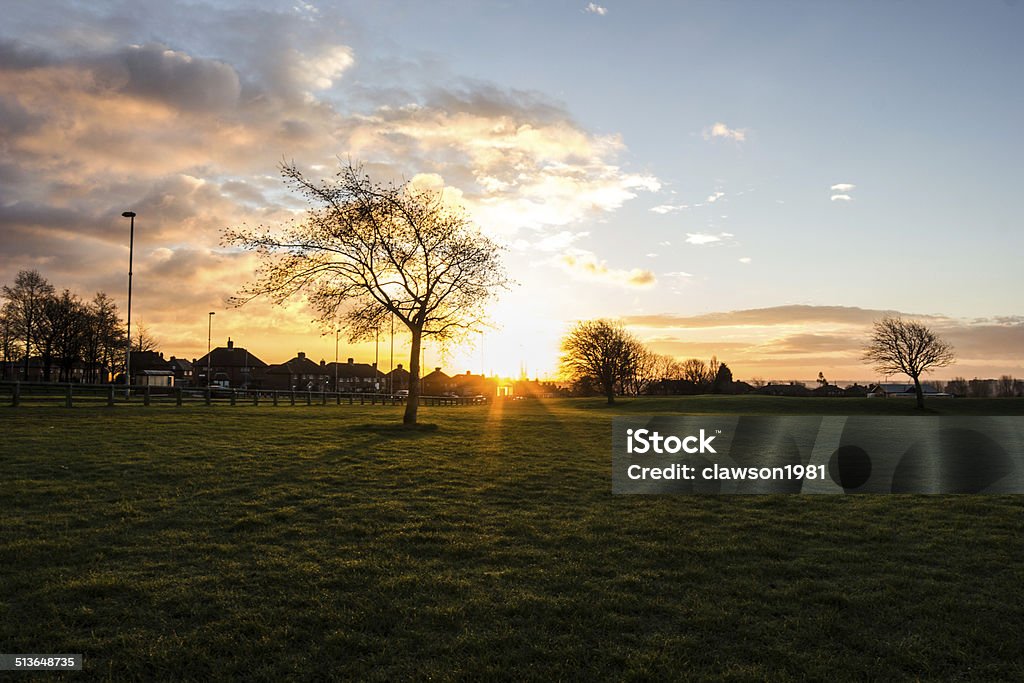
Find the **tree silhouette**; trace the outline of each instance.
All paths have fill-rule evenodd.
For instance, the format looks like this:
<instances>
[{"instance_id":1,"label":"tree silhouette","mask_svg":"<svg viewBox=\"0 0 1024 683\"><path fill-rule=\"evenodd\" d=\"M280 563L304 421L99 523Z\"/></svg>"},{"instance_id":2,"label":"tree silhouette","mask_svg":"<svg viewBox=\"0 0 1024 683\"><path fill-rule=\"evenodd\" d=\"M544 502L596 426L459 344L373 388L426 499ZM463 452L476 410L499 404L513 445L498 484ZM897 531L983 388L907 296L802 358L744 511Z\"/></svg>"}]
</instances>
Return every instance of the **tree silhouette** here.
<instances>
[{"instance_id":1,"label":"tree silhouette","mask_svg":"<svg viewBox=\"0 0 1024 683\"><path fill-rule=\"evenodd\" d=\"M562 372L576 382L588 382L605 394L609 405L614 403L616 390L629 381L634 375L643 347L638 340L618 323L601 319L579 322L562 341L562 355L561 362Z\"/></svg>"},{"instance_id":2,"label":"tree silhouette","mask_svg":"<svg viewBox=\"0 0 1024 683\"><path fill-rule=\"evenodd\" d=\"M922 323L888 316L874 323L872 335L864 350L863 359L872 363L876 371L886 374L900 373L908 375L914 382L918 409L924 407L924 398L920 380L921 374L932 369L949 366L955 359L953 348Z\"/></svg>"},{"instance_id":3,"label":"tree silhouette","mask_svg":"<svg viewBox=\"0 0 1024 683\"><path fill-rule=\"evenodd\" d=\"M8 300L9 308L5 307L12 331L23 340L24 366L25 379L28 379L30 356L38 341L38 328L43 317L43 308L46 301L55 294L53 286L36 270L23 270L17 274L13 287L3 286L3 296Z\"/></svg>"},{"instance_id":4,"label":"tree silhouette","mask_svg":"<svg viewBox=\"0 0 1024 683\"><path fill-rule=\"evenodd\" d=\"M282 166L283 178L312 205L303 221L274 230L242 228L225 232L225 241L258 252L262 265L257 281L241 291L233 302L238 306L260 295L268 295L278 304L303 293L326 329L332 329L340 319L354 341L372 338L375 331L388 323L390 314L406 326L411 335L409 394L403 421L408 426L416 423L420 391L420 350L425 336L442 342L475 330L485 317L484 307L497 289L507 287L508 280L499 258L499 247L473 225L463 209L448 202L442 192L406 184L384 183L373 180L351 161L330 180L316 182L306 179L294 164Z\"/></svg>"}]
</instances>

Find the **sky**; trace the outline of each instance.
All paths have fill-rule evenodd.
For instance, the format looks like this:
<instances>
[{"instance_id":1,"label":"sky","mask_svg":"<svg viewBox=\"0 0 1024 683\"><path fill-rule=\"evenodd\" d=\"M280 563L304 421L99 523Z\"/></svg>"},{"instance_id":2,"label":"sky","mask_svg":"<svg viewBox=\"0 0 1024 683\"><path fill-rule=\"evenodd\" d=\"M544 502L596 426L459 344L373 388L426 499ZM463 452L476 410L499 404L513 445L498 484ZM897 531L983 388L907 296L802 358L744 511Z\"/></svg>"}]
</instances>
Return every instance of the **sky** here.
<instances>
[{"instance_id":1,"label":"sky","mask_svg":"<svg viewBox=\"0 0 1024 683\"><path fill-rule=\"evenodd\" d=\"M329 177L348 159L363 162L374 177L442 182L460 196L479 228L505 246L504 263L516 283L492 308L493 327L448 350L427 343L428 368L547 377L557 372L558 342L577 319L618 318L656 351L680 358L717 356L741 379L881 380L859 357L873 321L889 313L922 319L956 347L958 362L939 377L1024 376L1024 246L1016 198L1024 180L1024 4L1005 0L874 2L731 0L676 2L254 2L141 0L73 2L36 1L7 6L0 36L0 283L29 267L86 298L105 290L125 311L129 229L121 211L136 211L132 322L144 324L166 356L199 357L206 352L211 310L214 347L230 338L270 364L304 352L311 358L334 360L336 335L300 301L282 308L260 300L235 309L225 302L255 276L255 256L221 244L226 227L285 224L306 206L281 182L280 165L293 161L311 177ZM407 362L407 337L397 336L393 361L389 329L376 344L339 342L336 354L384 367Z\"/></svg>"}]
</instances>

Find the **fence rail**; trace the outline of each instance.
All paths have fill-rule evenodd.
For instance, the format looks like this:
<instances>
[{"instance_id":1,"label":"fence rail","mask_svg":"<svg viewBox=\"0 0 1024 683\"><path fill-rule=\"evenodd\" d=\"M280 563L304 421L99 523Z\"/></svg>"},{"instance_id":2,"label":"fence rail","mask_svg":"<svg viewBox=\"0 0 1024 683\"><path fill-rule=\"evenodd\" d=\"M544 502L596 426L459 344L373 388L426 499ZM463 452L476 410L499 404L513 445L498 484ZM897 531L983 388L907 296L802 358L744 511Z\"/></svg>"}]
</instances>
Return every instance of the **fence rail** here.
<instances>
[{"instance_id":1,"label":"fence rail","mask_svg":"<svg viewBox=\"0 0 1024 683\"><path fill-rule=\"evenodd\" d=\"M216 387L165 387L110 385L95 385L68 383L0 382L0 401L14 407L32 405L61 405L68 408L80 406L139 404L146 406L157 404L182 406L187 404L222 405L326 405L330 403L338 405L404 405L409 397L390 394L350 393L304 390L241 389ZM455 406L488 403L488 398L481 396L467 397L451 396L419 396L419 404L433 406Z\"/></svg>"}]
</instances>

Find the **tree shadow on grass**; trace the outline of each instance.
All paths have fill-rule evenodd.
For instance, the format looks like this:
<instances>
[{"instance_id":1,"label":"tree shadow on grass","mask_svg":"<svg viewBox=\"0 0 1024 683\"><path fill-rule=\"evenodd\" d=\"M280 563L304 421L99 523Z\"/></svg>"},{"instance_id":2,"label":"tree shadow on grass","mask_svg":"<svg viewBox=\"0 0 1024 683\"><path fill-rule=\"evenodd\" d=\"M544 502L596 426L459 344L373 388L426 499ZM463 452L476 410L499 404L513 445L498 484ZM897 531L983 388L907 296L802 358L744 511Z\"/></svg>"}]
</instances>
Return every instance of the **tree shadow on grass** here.
<instances>
[{"instance_id":1,"label":"tree shadow on grass","mask_svg":"<svg viewBox=\"0 0 1024 683\"><path fill-rule=\"evenodd\" d=\"M384 436L401 437L418 437L423 435L437 432L439 429L438 425L433 423L418 423L414 425L407 425L400 423L389 423L385 424L375 423L362 423L349 427L354 431L371 433Z\"/></svg>"}]
</instances>

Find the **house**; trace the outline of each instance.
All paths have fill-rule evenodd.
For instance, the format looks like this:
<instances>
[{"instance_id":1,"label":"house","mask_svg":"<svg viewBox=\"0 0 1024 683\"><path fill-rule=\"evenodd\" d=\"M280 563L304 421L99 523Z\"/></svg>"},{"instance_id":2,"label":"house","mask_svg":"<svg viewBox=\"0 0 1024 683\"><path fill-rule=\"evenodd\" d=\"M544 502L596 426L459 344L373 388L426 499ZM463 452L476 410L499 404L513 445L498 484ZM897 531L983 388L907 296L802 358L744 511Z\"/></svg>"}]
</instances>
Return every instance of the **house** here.
<instances>
[{"instance_id":1,"label":"house","mask_svg":"<svg viewBox=\"0 0 1024 683\"><path fill-rule=\"evenodd\" d=\"M883 398L892 397L907 397L912 398L916 397L916 393L914 384L898 383L883 383L879 384L873 384L868 387L866 396L874 398L877 397ZM947 393L939 391L934 385L927 383L922 383L921 386L924 397L950 397L951 395Z\"/></svg>"},{"instance_id":2,"label":"house","mask_svg":"<svg viewBox=\"0 0 1024 683\"><path fill-rule=\"evenodd\" d=\"M229 337L226 347L218 347L202 357L193 361L195 386L205 386L212 385L247 388L261 386L263 372L268 365L244 348L235 346Z\"/></svg>"},{"instance_id":3,"label":"house","mask_svg":"<svg viewBox=\"0 0 1024 683\"><path fill-rule=\"evenodd\" d=\"M284 363L267 366L261 374L264 388L284 390L327 391L329 380L333 378L333 374L328 374L325 363L322 359L319 364L307 358L304 352L299 351L295 357Z\"/></svg>"},{"instance_id":4,"label":"house","mask_svg":"<svg viewBox=\"0 0 1024 683\"><path fill-rule=\"evenodd\" d=\"M327 363L325 369L329 382L328 386L333 388L332 390L344 393L377 393L386 390L386 375L376 368L376 364L355 363L353 358L348 358L346 363Z\"/></svg>"},{"instance_id":5,"label":"house","mask_svg":"<svg viewBox=\"0 0 1024 683\"><path fill-rule=\"evenodd\" d=\"M796 382L791 382L787 384L768 384L756 390L755 393L762 395L777 396L804 397L812 395L810 391L802 383Z\"/></svg>"},{"instance_id":6,"label":"house","mask_svg":"<svg viewBox=\"0 0 1024 683\"><path fill-rule=\"evenodd\" d=\"M409 380L410 374L408 370L404 369L402 364L398 364L393 370L385 374L385 392L392 393L399 391L407 391L409 388Z\"/></svg>"},{"instance_id":7,"label":"house","mask_svg":"<svg viewBox=\"0 0 1024 683\"><path fill-rule=\"evenodd\" d=\"M133 385L144 386L170 387L174 385L174 375L170 363L164 359L163 353L152 351L131 351L130 356L130 365Z\"/></svg>"},{"instance_id":8,"label":"house","mask_svg":"<svg viewBox=\"0 0 1024 683\"><path fill-rule=\"evenodd\" d=\"M193 386L195 382L194 371L194 364L186 359L182 359L171 356L169 360L170 369L174 376L174 384L178 386Z\"/></svg>"},{"instance_id":9,"label":"house","mask_svg":"<svg viewBox=\"0 0 1024 683\"><path fill-rule=\"evenodd\" d=\"M497 380L483 375L473 375L470 371L466 371L464 374L456 375L451 378L455 393L461 396L486 396L491 397L496 395L497 391Z\"/></svg>"},{"instance_id":10,"label":"house","mask_svg":"<svg viewBox=\"0 0 1024 683\"><path fill-rule=\"evenodd\" d=\"M428 396L439 396L448 394L454 391L456 386L451 377L444 373L440 367L435 367L434 371L421 378L421 395Z\"/></svg>"}]
</instances>

